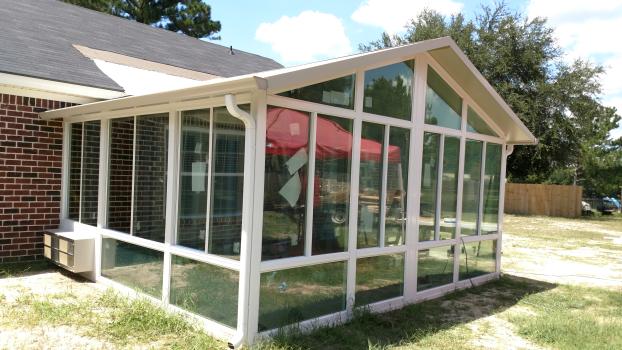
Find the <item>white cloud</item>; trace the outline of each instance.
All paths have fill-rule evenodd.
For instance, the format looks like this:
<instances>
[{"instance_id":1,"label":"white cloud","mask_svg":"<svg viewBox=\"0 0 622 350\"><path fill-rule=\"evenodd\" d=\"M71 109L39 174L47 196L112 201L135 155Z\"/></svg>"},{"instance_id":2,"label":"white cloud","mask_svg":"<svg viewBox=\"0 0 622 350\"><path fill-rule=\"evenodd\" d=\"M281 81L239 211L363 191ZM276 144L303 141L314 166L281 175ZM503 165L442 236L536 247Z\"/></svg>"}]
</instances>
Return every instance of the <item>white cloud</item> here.
<instances>
[{"instance_id":1,"label":"white cloud","mask_svg":"<svg viewBox=\"0 0 622 350\"><path fill-rule=\"evenodd\" d=\"M590 60L604 66L606 71L602 78L604 105L618 107L618 113L622 113L622 41L617 37L622 21L622 2L609 0L566 0L561 4L555 1L545 0L530 0L527 9L528 16L532 18L537 16L548 18L549 24L553 26L560 45L566 50L569 59L581 58ZM622 126L611 133L613 137L622 135Z\"/></svg>"},{"instance_id":2,"label":"white cloud","mask_svg":"<svg viewBox=\"0 0 622 350\"><path fill-rule=\"evenodd\" d=\"M379 27L389 34L395 34L404 30L404 26L426 8L435 10L444 15L449 15L459 13L465 5L463 3L452 0L367 0L354 11L351 17L354 21L364 24Z\"/></svg>"},{"instance_id":3,"label":"white cloud","mask_svg":"<svg viewBox=\"0 0 622 350\"><path fill-rule=\"evenodd\" d=\"M297 63L308 62L326 58L331 58L346 55L352 53L352 49L350 41L346 35L342 21L334 15L315 11L305 11L294 17L284 16L272 23L261 23L256 31L255 38L262 42L270 44L273 50L280 55L281 59L284 63Z\"/></svg>"}]
</instances>

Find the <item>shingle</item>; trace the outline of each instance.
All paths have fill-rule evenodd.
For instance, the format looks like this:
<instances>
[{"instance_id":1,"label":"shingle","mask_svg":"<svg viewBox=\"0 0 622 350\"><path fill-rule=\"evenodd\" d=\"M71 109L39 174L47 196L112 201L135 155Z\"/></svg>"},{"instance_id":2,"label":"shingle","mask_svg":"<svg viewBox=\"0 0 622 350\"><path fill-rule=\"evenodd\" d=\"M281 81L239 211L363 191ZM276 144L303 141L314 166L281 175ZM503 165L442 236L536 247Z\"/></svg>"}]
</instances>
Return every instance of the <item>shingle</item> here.
<instances>
[{"instance_id":1,"label":"shingle","mask_svg":"<svg viewBox=\"0 0 622 350\"><path fill-rule=\"evenodd\" d=\"M53 0L0 0L0 72L8 73L101 88L122 91L121 87L99 70L92 60L85 57L71 45L75 44L214 75L227 77L258 72L283 67L272 59L234 49L235 54L231 55L227 47L110 15L105 14Z\"/></svg>"}]
</instances>

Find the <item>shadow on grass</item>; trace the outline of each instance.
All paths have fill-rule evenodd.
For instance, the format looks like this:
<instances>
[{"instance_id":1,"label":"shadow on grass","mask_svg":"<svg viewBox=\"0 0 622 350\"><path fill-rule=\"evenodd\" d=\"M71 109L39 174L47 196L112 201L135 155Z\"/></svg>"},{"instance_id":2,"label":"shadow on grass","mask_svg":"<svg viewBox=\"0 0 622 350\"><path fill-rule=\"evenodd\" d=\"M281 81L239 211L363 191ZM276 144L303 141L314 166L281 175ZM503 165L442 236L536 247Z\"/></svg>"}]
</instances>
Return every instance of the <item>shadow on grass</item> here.
<instances>
[{"instance_id":1,"label":"shadow on grass","mask_svg":"<svg viewBox=\"0 0 622 350\"><path fill-rule=\"evenodd\" d=\"M57 266L47 260L40 260L25 262L16 262L0 264L0 279L6 278L17 277L21 277L33 275L45 272L57 271L60 270Z\"/></svg>"},{"instance_id":2,"label":"shadow on grass","mask_svg":"<svg viewBox=\"0 0 622 350\"><path fill-rule=\"evenodd\" d=\"M557 286L553 284L509 275L504 275L498 280L476 287L452 293L441 298L407 306L402 309L380 314L374 314L363 311L346 324L331 328L320 328L308 334L293 332L279 334L271 341L259 344L253 349L363 349L380 349L390 346L400 345L414 348L447 346L452 349L461 344L454 335L444 331L484 317L499 313L516 304L522 299L530 295L547 291Z\"/></svg>"}]
</instances>

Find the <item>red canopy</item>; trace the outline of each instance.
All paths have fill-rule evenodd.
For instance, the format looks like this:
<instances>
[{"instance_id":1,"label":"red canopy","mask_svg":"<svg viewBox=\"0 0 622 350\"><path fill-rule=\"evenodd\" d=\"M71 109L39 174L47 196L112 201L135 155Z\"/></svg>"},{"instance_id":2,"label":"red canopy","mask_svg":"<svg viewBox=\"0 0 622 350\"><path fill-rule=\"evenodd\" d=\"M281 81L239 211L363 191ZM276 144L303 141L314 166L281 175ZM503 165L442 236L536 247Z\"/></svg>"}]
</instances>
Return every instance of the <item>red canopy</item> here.
<instances>
[{"instance_id":1,"label":"red canopy","mask_svg":"<svg viewBox=\"0 0 622 350\"><path fill-rule=\"evenodd\" d=\"M285 108L273 107L268 109L267 125L266 153L277 155L292 155L308 144L308 131L309 117L307 113ZM318 116L317 120L316 147L316 159L346 158L352 153L352 134L336 122ZM382 144L373 140L361 139L361 161L381 161ZM389 145L389 162L400 163L400 147Z\"/></svg>"}]
</instances>

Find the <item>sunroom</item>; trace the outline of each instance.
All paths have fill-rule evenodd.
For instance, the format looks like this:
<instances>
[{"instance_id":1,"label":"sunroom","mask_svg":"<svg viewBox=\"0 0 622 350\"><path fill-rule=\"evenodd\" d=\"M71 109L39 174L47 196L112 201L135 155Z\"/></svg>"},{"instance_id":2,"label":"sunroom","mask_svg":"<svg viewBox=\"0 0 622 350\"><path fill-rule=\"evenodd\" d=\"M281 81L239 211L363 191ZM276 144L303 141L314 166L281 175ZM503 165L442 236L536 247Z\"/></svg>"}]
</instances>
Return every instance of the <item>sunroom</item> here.
<instances>
[{"instance_id":1,"label":"sunroom","mask_svg":"<svg viewBox=\"0 0 622 350\"><path fill-rule=\"evenodd\" d=\"M130 293L139 293L204 324L207 332L228 340L233 348L290 325L305 328L347 321L356 307L365 307L377 312L397 308L499 277L506 158L515 144L533 144L537 141L449 37L384 50L250 75L209 81L197 87L88 104L42 113L45 119L63 119L64 131L61 222L57 237L93 239L92 251L67 253L60 265L67 267L81 260L93 261L85 276Z\"/></svg>"}]
</instances>

